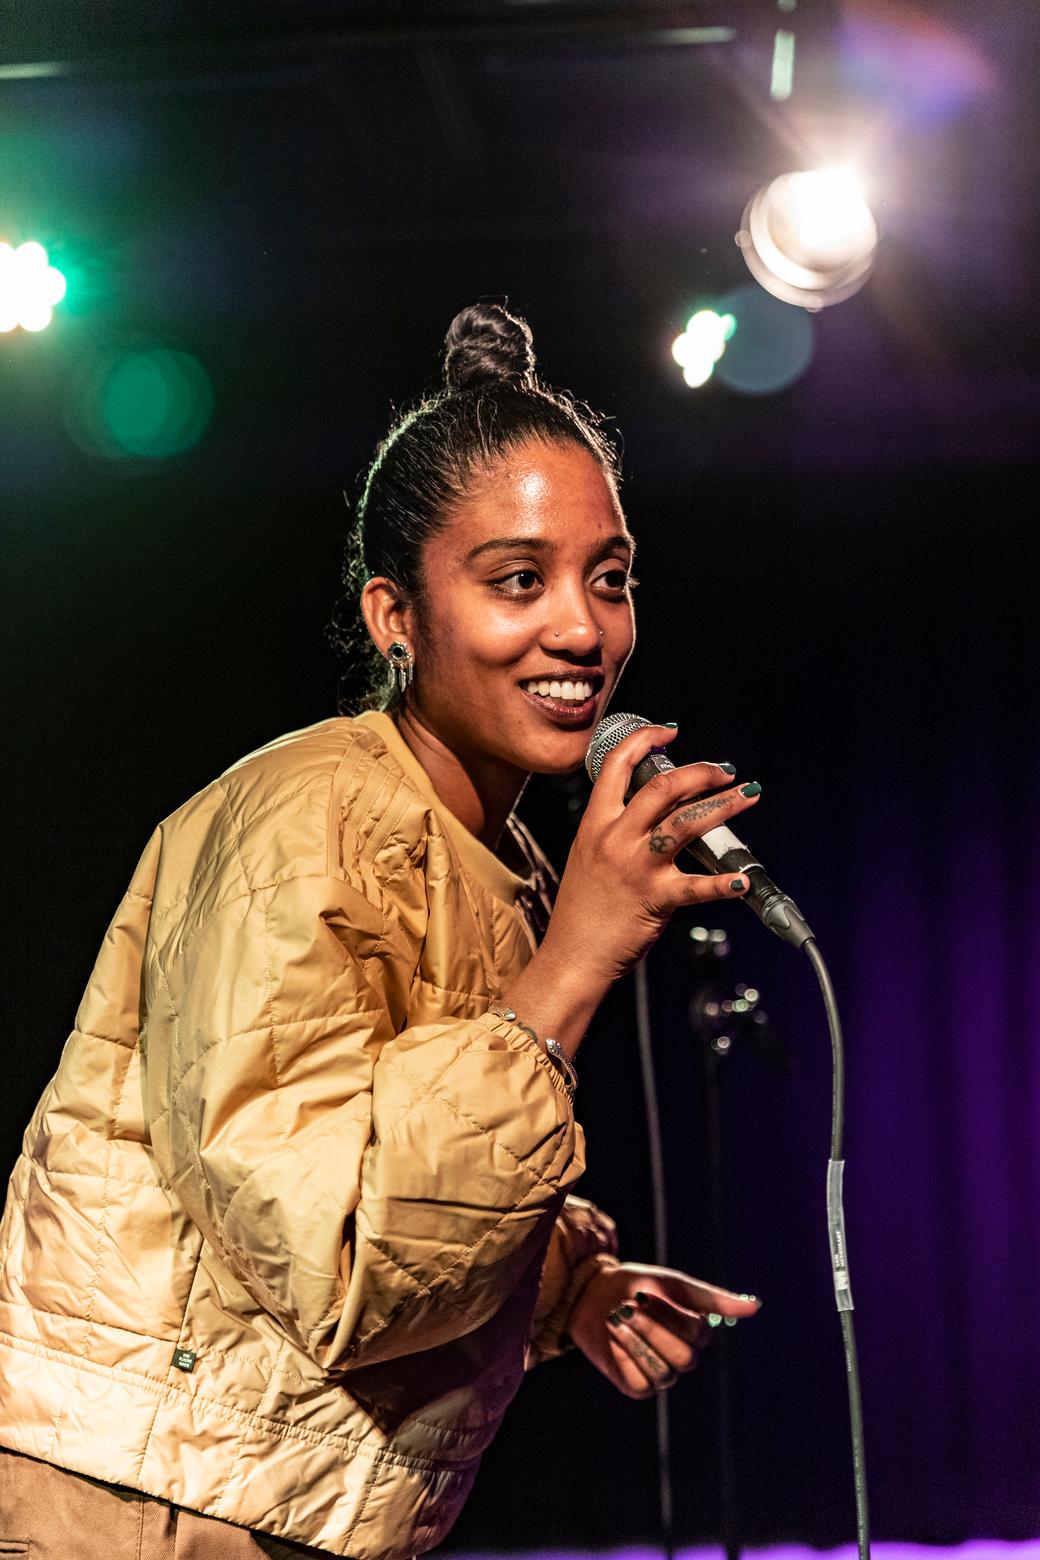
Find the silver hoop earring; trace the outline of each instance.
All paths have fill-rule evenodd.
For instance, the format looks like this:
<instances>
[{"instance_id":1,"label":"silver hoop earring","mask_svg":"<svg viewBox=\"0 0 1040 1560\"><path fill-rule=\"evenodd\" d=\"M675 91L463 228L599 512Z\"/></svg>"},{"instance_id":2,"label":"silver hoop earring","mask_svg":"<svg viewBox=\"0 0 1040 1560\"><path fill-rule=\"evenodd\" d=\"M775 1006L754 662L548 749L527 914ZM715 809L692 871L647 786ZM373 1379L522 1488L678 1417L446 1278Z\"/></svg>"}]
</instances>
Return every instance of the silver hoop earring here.
<instances>
[{"instance_id":1,"label":"silver hoop earring","mask_svg":"<svg viewBox=\"0 0 1040 1560\"><path fill-rule=\"evenodd\" d=\"M388 647L385 653L385 657L392 671L395 690L398 694L403 694L412 681L415 661L414 655L407 645L396 639Z\"/></svg>"}]
</instances>

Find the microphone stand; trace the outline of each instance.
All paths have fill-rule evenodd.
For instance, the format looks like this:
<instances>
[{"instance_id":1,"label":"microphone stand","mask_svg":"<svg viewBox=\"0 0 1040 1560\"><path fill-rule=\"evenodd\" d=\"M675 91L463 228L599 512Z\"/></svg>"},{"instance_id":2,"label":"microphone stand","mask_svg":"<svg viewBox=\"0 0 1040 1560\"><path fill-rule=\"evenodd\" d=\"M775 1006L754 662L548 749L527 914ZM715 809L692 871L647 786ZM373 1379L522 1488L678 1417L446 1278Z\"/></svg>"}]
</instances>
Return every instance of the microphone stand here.
<instances>
[{"instance_id":1,"label":"microphone stand","mask_svg":"<svg viewBox=\"0 0 1040 1560\"><path fill-rule=\"evenodd\" d=\"M724 1165L722 1093L725 1069L737 1043L749 1040L765 1061L782 1071L791 1071L792 1061L760 1005L758 989L739 983L729 995L719 977L732 949L724 931L696 926L690 930L688 945L694 974L688 1012L690 1026L701 1059L704 1082L704 1114L707 1157L707 1182L712 1272L718 1282L726 1283L729 1271ZM718 1426L722 1541L727 1560L740 1560L739 1515L735 1380L729 1334L721 1329L717 1340ZM724 1325L727 1329L734 1321L726 1317Z\"/></svg>"}]
</instances>

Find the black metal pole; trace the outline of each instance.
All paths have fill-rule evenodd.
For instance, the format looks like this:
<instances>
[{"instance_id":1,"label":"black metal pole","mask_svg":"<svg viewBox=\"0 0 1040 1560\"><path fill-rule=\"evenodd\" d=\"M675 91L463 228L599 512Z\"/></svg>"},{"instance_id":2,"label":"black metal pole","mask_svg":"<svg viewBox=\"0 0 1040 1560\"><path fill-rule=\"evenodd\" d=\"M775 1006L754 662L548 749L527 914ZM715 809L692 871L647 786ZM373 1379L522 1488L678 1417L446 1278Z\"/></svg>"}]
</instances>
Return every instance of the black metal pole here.
<instances>
[{"instance_id":1,"label":"black metal pole","mask_svg":"<svg viewBox=\"0 0 1040 1560\"><path fill-rule=\"evenodd\" d=\"M711 1238L712 1275L721 1283L728 1278L728 1262L721 1096L723 1068L730 1051L727 1036L710 1036L698 1032L705 1083L704 1117L708 1165L707 1183ZM735 1383L728 1329L720 1325L716 1342L716 1377L718 1389L718 1433L717 1440L720 1472L721 1536L727 1560L737 1560L741 1552L738 1516L738 1484L736 1442Z\"/></svg>"}]
</instances>

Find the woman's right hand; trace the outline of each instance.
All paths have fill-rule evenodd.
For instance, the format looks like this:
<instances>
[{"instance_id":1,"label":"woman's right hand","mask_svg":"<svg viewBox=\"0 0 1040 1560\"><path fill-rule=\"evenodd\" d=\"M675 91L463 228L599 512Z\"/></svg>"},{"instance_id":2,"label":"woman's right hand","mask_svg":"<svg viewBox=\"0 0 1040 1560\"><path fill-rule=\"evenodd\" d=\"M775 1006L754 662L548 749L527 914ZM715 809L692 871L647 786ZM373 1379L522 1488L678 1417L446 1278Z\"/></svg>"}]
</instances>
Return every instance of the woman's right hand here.
<instances>
[{"instance_id":1,"label":"woman's right hand","mask_svg":"<svg viewBox=\"0 0 1040 1560\"><path fill-rule=\"evenodd\" d=\"M607 754L570 852L543 945L503 998L539 1033L552 1035L572 1054L607 988L646 954L678 907L741 897L748 885L746 874L708 875L684 872L674 862L678 852L696 838L757 803L759 793L747 794L718 763L696 763L658 774L625 803L633 771L652 749L665 746L676 734L674 727L646 726L632 733Z\"/></svg>"}]
</instances>

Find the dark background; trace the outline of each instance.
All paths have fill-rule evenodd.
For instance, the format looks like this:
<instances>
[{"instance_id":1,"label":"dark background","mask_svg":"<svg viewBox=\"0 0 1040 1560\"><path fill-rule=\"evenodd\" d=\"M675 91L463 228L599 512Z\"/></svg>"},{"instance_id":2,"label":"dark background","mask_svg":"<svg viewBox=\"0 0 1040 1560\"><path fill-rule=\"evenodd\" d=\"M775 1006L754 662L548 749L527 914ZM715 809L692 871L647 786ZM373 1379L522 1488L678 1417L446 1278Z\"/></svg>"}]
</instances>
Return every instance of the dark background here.
<instances>
[{"instance_id":1,"label":"dark background","mask_svg":"<svg viewBox=\"0 0 1040 1560\"><path fill-rule=\"evenodd\" d=\"M105 927L154 823L251 747L334 712L336 667L321 637L336 589L344 501L393 411L436 379L439 342L454 312L479 296L504 296L531 320L544 374L615 415L626 443L626 511L640 544L640 639L618 706L678 722L684 755L731 759L765 786L748 835L815 924L843 1003L848 1047L847 1207L876 1536L947 1542L1040 1533L1038 894L1036 431L1039 399L1036 91L1040 28L1031 3L827 6L546 4L166 6L161 23L144 6L10 7L0 39L0 238L39 238L70 277L69 298L46 333L0 337L0 495L7 735L4 1162L58 1056ZM853 1534L845 1388L822 1216L831 1083L827 1035L811 970L736 905L717 912L734 944L725 979L754 981L796 1067L782 1075L738 1045L723 1078L728 1270L712 1272L701 1062L687 1027L689 921L674 925L648 961L667 1156L672 1262L765 1297L762 1315L727 1335L737 1381L741 1529L746 1540L840 1542ZM693 308L748 280L732 237L749 194L776 173L827 159L833 147L861 152L883 231L877 271L862 294L816 318L814 362L793 387L761 398L682 386L668 349ZM535 1371L511 1411L449 1546L492 1549L634 1541L655 1535L654 1409L622 1399L579 1357ZM213 380L216 413L200 444L170 461L102 458L69 437L69 396L100 353L153 342L193 352ZM607 1001L580 1057L589 1167L582 1190L616 1214L626 1256L651 1256L649 1177L630 984ZM704 1539L719 1530L716 1361L671 1394L679 1536ZM522 808L561 865L574 816L559 785L534 780ZM771 102L768 67L778 19L798 34L793 99ZM684 28L730 27L730 41L701 45Z\"/></svg>"}]
</instances>

